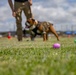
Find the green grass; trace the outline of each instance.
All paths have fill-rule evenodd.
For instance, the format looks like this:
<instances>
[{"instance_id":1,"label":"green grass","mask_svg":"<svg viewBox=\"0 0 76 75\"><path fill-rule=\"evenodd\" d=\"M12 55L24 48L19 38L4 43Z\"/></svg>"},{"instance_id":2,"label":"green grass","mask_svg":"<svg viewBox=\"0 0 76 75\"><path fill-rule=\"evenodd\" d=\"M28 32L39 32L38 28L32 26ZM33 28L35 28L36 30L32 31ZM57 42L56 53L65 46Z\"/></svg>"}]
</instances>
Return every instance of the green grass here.
<instances>
[{"instance_id":1,"label":"green grass","mask_svg":"<svg viewBox=\"0 0 76 75\"><path fill-rule=\"evenodd\" d=\"M26 41L30 39L31 38L24 38L22 42L18 42L16 38L13 38L9 40L10 39L4 38L0 38L0 75L76 75L76 43L74 43L74 39L76 38L60 38L60 42L56 41L56 38L49 38L49 41L45 42L42 41L42 38L36 38L35 41ZM53 49L52 47L54 43L60 43L61 45L62 46L58 49Z\"/></svg>"}]
</instances>

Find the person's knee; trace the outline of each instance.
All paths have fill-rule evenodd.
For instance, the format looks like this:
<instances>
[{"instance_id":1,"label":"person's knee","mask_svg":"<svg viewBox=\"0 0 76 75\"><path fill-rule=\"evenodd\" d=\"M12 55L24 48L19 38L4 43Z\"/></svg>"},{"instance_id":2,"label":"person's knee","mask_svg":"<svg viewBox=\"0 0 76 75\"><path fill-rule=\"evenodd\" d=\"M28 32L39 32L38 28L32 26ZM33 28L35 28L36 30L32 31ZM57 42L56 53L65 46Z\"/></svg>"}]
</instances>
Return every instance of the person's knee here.
<instances>
[{"instance_id":1,"label":"person's knee","mask_svg":"<svg viewBox=\"0 0 76 75\"><path fill-rule=\"evenodd\" d=\"M16 17L16 23L18 23L18 24L22 22L22 21L21 17L17 16Z\"/></svg>"}]
</instances>

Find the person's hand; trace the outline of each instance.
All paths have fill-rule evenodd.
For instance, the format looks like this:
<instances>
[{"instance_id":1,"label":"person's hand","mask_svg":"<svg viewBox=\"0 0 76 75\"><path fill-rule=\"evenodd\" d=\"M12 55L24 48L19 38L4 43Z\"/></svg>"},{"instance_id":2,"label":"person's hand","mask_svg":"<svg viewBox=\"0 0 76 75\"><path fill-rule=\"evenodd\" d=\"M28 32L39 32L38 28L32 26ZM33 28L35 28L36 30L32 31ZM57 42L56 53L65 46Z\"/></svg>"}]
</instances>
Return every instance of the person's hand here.
<instances>
[{"instance_id":1,"label":"person's hand","mask_svg":"<svg viewBox=\"0 0 76 75\"><path fill-rule=\"evenodd\" d=\"M28 0L28 1L31 7L32 3L32 0Z\"/></svg>"},{"instance_id":2,"label":"person's hand","mask_svg":"<svg viewBox=\"0 0 76 75\"><path fill-rule=\"evenodd\" d=\"M13 17L16 17L16 12L13 11L12 14Z\"/></svg>"}]
</instances>

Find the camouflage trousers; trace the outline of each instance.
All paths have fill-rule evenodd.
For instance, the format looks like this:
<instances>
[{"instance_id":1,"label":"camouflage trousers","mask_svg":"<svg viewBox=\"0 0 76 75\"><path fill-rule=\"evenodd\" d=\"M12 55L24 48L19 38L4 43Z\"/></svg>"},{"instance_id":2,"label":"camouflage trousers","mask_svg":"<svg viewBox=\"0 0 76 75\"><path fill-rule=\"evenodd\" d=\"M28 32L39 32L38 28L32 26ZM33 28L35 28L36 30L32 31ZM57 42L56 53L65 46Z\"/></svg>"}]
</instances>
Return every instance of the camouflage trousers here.
<instances>
[{"instance_id":1,"label":"camouflage trousers","mask_svg":"<svg viewBox=\"0 0 76 75\"><path fill-rule=\"evenodd\" d=\"M31 6L30 5L28 1L26 2L15 2L14 5L14 9L16 13L16 18L15 16L16 20L17 30L17 35L18 41L21 41L22 39L22 34L23 36L22 29L22 15L21 17L22 13L23 10L25 17L26 15L26 19L32 18Z\"/></svg>"}]
</instances>

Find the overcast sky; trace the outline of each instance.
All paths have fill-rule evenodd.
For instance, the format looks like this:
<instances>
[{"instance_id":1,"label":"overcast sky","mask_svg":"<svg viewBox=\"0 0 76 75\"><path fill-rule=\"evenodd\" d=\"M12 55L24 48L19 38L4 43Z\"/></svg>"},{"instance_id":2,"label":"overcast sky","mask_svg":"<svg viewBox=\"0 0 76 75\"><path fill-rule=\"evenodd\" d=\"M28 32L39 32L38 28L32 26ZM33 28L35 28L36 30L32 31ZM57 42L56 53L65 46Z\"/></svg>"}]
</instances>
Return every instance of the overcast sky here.
<instances>
[{"instance_id":1,"label":"overcast sky","mask_svg":"<svg viewBox=\"0 0 76 75\"><path fill-rule=\"evenodd\" d=\"M76 30L76 25L75 27L76 23L76 0L33 0L33 4L31 8L32 8L32 13L33 11L34 18L40 21L48 21L54 24L54 26L56 29L57 30L67 30L65 29L71 30L73 27L73 30ZM13 17L12 16L11 10L8 4L7 0L0 0L0 31L7 31L14 30L16 29L15 25L16 26L15 22L15 18ZM26 20L26 18L23 13L22 17L23 15L23 20L22 25L23 23L22 27L24 27L24 23ZM75 26L72 26L73 25Z\"/></svg>"}]
</instances>

